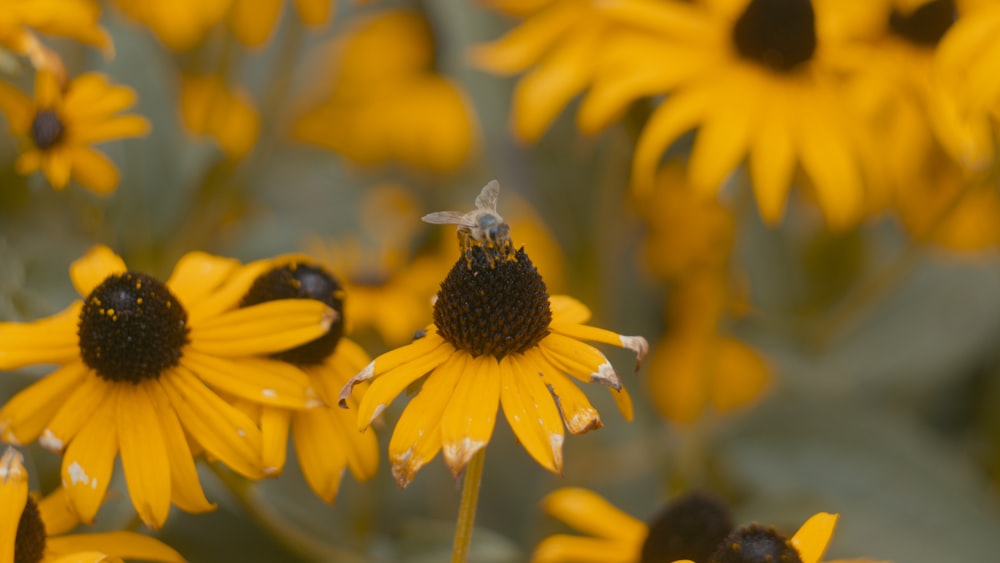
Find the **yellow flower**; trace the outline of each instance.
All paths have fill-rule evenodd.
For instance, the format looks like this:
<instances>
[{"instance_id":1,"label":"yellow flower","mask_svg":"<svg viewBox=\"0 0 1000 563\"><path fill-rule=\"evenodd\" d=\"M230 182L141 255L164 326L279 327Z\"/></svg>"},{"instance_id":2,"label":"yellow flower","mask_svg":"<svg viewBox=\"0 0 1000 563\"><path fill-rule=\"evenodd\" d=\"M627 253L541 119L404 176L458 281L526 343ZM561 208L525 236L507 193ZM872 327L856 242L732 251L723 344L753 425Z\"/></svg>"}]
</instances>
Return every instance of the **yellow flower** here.
<instances>
[{"instance_id":1,"label":"yellow flower","mask_svg":"<svg viewBox=\"0 0 1000 563\"><path fill-rule=\"evenodd\" d=\"M182 78L180 96L180 109L182 120L186 128L193 134L208 136L216 140L224 154L230 159L238 159L246 155L253 148L259 132L260 120L258 112L249 96L242 90L229 88L222 78L214 75L206 76L184 75Z\"/></svg>"},{"instance_id":2,"label":"yellow flower","mask_svg":"<svg viewBox=\"0 0 1000 563\"><path fill-rule=\"evenodd\" d=\"M99 24L101 12L98 4L91 0L2 0L0 4L0 46L18 54L27 56L36 69L52 72L61 79L65 79L65 70L59 55L41 43L34 32L69 38L102 48L109 54L113 52L111 40L107 33Z\"/></svg>"},{"instance_id":3,"label":"yellow flower","mask_svg":"<svg viewBox=\"0 0 1000 563\"><path fill-rule=\"evenodd\" d=\"M807 520L791 538L787 539L773 528L751 525L731 531L733 527L727 506L713 498L699 493L687 494L673 501L648 525L617 508L595 493L581 488L563 488L551 493L542 501L543 509L572 528L590 536L554 535L545 539L535 548L531 563L644 563L680 561L703 563L719 560L734 561L739 559L717 559L722 551L742 546L746 549L751 543L760 550L752 553L770 553L774 561L799 560L803 563L819 563L832 536L837 519L836 514L818 513ZM780 559L781 552L797 555L797 559Z\"/></svg>"},{"instance_id":4,"label":"yellow flower","mask_svg":"<svg viewBox=\"0 0 1000 563\"><path fill-rule=\"evenodd\" d=\"M358 24L334 45L334 59L330 64L335 68L332 92L324 101L301 116L295 124L293 135L297 140L331 150L358 164L371 166L398 161L417 168L443 172L451 171L464 164L476 143L471 105L455 82L433 71L434 57L433 38L426 22L419 14L406 11L387 11L368 18Z\"/></svg>"},{"instance_id":5,"label":"yellow flower","mask_svg":"<svg viewBox=\"0 0 1000 563\"><path fill-rule=\"evenodd\" d=\"M83 187L97 194L108 194L115 190L119 181L118 170L108 157L92 148L92 144L119 138L145 135L151 126L145 118L134 114L118 114L135 103L135 92L128 87L112 84L101 74L87 73L73 79L63 89L54 75L46 71L36 73L34 100L9 84L0 82L0 108L6 114L12 133L24 140L26 148L14 164L18 172L25 175L40 170L56 190L64 189L72 176Z\"/></svg>"},{"instance_id":6,"label":"yellow flower","mask_svg":"<svg viewBox=\"0 0 1000 563\"><path fill-rule=\"evenodd\" d=\"M800 0L779 3L773 0L706 0L693 4L639 0L626 0L606 4L606 16L635 29L633 33L622 33L607 45L598 64L597 75L581 104L578 122L585 132L597 131L621 116L630 103L643 97L670 94L655 109L640 134L632 165L633 185L640 194L652 189L661 157L670 145L689 130L698 129L689 160L689 179L695 191L711 195L746 158L760 214L770 224L782 218L790 184L799 165L811 183L830 226L846 227L861 217L865 202L862 154L867 147L861 122L839 96L836 42L827 41L824 4Z\"/></svg>"},{"instance_id":7,"label":"yellow flower","mask_svg":"<svg viewBox=\"0 0 1000 563\"><path fill-rule=\"evenodd\" d=\"M339 315L325 335L290 350L275 353L270 357L293 364L306 374L324 406L306 410L293 410L260 405L255 413L262 431L264 472L277 475L284 466L289 429L292 435L301 468L307 482L314 492L326 502L331 503L335 500L344 470L348 468L357 480L366 480L374 476L378 463L378 445L374 434L357 432L354 413L333 406L342 387L371 360L359 345L343 336L344 331L343 316ZM282 299L315 299L325 303L339 314L344 309L345 295L338 281L326 270L298 257L286 257L269 261L272 267L258 276L240 301L241 308Z\"/></svg>"},{"instance_id":8,"label":"yellow flower","mask_svg":"<svg viewBox=\"0 0 1000 563\"><path fill-rule=\"evenodd\" d=\"M60 489L39 501L28 495L28 479L21 454L9 446L0 459L0 563L25 562L56 563L115 560L126 557L145 560L182 563L184 559L179 553L152 537L126 531L64 535L78 524L76 516L69 512L64 490Z\"/></svg>"},{"instance_id":9,"label":"yellow flower","mask_svg":"<svg viewBox=\"0 0 1000 563\"><path fill-rule=\"evenodd\" d=\"M189 512L202 512L214 507L205 499L195 469L190 441L243 476L262 478L261 435L254 422L219 398L212 388L261 404L300 409L317 403L302 372L281 362L255 356L291 348L325 333L336 314L322 303L309 300L286 300L233 310L257 272L232 260L195 252L184 255L165 284L143 273L128 270L124 262L108 248L99 245L70 267L72 283L84 298L54 316L30 323L0 323L0 370L44 363L62 367L14 396L0 410L0 438L15 445L37 439L44 448L63 453L62 478L71 506L83 522L91 522L105 494L119 451L130 497L141 519L152 528L161 527L172 503Z\"/></svg>"},{"instance_id":10,"label":"yellow flower","mask_svg":"<svg viewBox=\"0 0 1000 563\"><path fill-rule=\"evenodd\" d=\"M270 37L282 11L285 2L281 0L234 0L229 16L230 27L236 38L244 44L250 46L262 46ZM334 5L333 0L295 0L293 3L301 20L309 26L320 26L325 24L329 21Z\"/></svg>"},{"instance_id":11,"label":"yellow flower","mask_svg":"<svg viewBox=\"0 0 1000 563\"><path fill-rule=\"evenodd\" d=\"M358 427L366 429L400 392L430 372L396 424L388 449L397 483L405 487L421 467L443 450L446 463L456 476L491 437L499 406L520 442L536 461L553 472L561 472L564 425L574 435L603 426L598 413L567 374L586 382L599 382L609 386L626 418L631 418L631 401L606 356L583 340L605 343L635 350L640 361L649 349L645 339L584 325L590 314L585 305L567 296L549 296L544 282L523 249L515 251L509 236L509 226L495 213L499 184L491 181L477 199L477 209L488 216L480 222L458 212L440 212L423 217L427 222L459 224L459 237L463 252L441 285L434 304L433 323L412 343L379 356L347 384L340 395L343 406L357 383L372 380L358 407Z\"/></svg>"},{"instance_id":12,"label":"yellow flower","mask_svg":"<svg viewBox=\"0 0 1000 563\"><path fill-rule=\"evenodd\" d=\"M472 51L472 61L478 67L500 75L510 75L527 72L514 88L510 121L511 130L520 140L531 142L541 137L565 106L594 80L596 68L594 62L610 41L614 41L615 25L601 12L599 0L543 0L526 3L521 0L493 0L489 3L492 7L522 18L529 17L528 21L496 41L478 46Z\"/></svg>"}]
</instances>

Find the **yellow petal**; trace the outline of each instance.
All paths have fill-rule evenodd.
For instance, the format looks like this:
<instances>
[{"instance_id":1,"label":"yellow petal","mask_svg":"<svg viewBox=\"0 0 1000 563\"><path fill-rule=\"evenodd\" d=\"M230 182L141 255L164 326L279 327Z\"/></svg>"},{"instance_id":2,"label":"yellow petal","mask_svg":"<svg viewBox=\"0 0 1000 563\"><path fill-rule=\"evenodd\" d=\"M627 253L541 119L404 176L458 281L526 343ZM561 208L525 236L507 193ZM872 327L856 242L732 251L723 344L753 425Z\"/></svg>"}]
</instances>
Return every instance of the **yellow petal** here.
<instances>
[{"instance_id":1,"label":"yellow petal","mask_svg":"<svg viewBox=\"0 0 1000 563\"><path fill-rule=\"evenodd\" d=\"M289 429L292 417L292 412L288 410L270 407L261 408L260 426L262 434L262 464L266 475L276 475L282 472L286 459L286 454L288 445ZM328 448L336 442L331 442L324 445L316 445L320 448Z\"/></svg>"},{"instance_id":2,"label":"yellow petal","mask_svg":"<svg viewBox=\"0 0 1000 563\"><path fill-rule=\"evenodd\" d=\"M25 94L15 87L4 82L0 82L0 109L5 115L10 126L11 132L19 136L28 133L35 115L35 109L32 100Z\"/></svg>"},{"instance_id":3,"label":"yellow petal","mask_svg":"<svg viewBox=\"0 0 1000 563\"><path fill-rule=\"evenodd\" d=\"M63 311L45 319L27 323L0 323L0 369L12 369L41 363L66 365L73 361L79 354L77 329L82 303L77 301Z\"/></svg>"},{"instance_id":4,"label":"yellow petal","mask_svg":"<svg viewBox=\"0 0 1000 563\"><path fill-rule=\"evenodd\" d=\"M500 373L499 364L494 357L487 355L473 358L462 355L455 359L455 364L444 369L453 370L458 374L456 385L444 411L441 423L441 430L444 459L456 479L475 453L487 445L494 429L499 402L500 384Z\"/></svg>"},{"instance_id":5,"label":"yellow petal","mask_svg":"<svg viewBox=\"0 0 1000 563\"><path fill-rule=\"evenodd\" d=\"M563 35L579 19L573 15L580 9L570 3L553 3L546 11L531 18L496 41L475 47L471 55L474 66L500 74L513 74L523 71L540 60L544 54L548 52L559 36Z\"/></svg>"},{"instance_id":6,"label":"yellow petal","mask_svg":"<svg viewBox=\"0 0 1000 563\"><path fill-rule=\"evenodd\" d=\"M734 72L705 93L713 97L712 110L707 112L696 136L689 162L688 172L691 186L701 194L707 196L713 195L718 191L726 177L741 163L746 152L751 132L757 123L758 102L761 96L760 78L753 72ZM770 126L764 122L763 127Z\"/></svg>"},{"instance_id":7,"label":"yellow petal","mask_svg":"<svg viewBox=\"0 0 1000 563\"><path fill-rule=\"evenodd\" d=\"M795 168L795 156L790 125L787 117L790 103L782 89L773 89L769 94L770 102L763 105L760 122L766 126L757 127L752 138L749 159L749 170L757 203L761 216L766 223L774 225L783 217L788 193Z\"/></svg>"},{"instance_id":8,"label":"yellow petal","mask_svg":"<svg viewBox=\"0 0 1000 563\"><path fill-rule=\"evenodd\" d=\"M234 310L196 323L191 323L190 348L209 355L230 356L264 355L296 347L326 334L337 313L320 301L308 299L283 299Z\"/></svg>"},{"instance_id":9,"label":"yellow petal","mask_svg":"<svg viewBox=\"0 0 1000 563\"><path fill-rule=\"evenodd\" d=\"M565 424L571 434L580 434L603 427L598 411L590 403L586 396L573 381L564 375L562 370L556 367L546 360L539 352L529 359L537 364L539 373L554 399ZM526 360L531 352L526 355Z\"/></svg>"},{"instance_id":10,"label":"yellow petal","mask_svg":"<svg viewBox=\"0 0 1000 563\"><path fill-rule=\"evenodd\" d=\"M825 552L832 537L839 515L821 512L810 517L799 529L790 540L791 545L797 550L803 563L819 563Z\"/></svg>"},{"instance_id":11,"label":"yellow petal","mask_svg":"<svg viewBox=\"0 0 1000 563\"><path fill-rule=\"evenodd\" d=\"M118 440L115 425L115 408L101 408L94 412L83 428L77 433L69 444L63 457L61 473L62 485L66 490L71 507L82 522L91 524L103 500L111 477L118 448ZM112 405L116 397L110 397L108 403Z\"/></svg>"},{"instance_id":12,"label":"yellow petal","mask_svg":"<svg viewBox=\"0 0 1000 563\"><path fill-rule=\"evenodd\" d=\"M508 355L500 361L501 383L500 399L505 416L518 439L533 458L546 469L556 473L562 473L562 448L564 437L562 420L552 398L540 377L521 361L518 355Z\"/></svg>"},{"instance_id":13,"label":"yellow petal","mask_svg":"<svg viewBox=\"0 0 1000 563\"><path fill-rule=\"evenodd\" d=\"M553 295L549 297L549 303L553 321L557 322L582 324L589 320L591 314L589 309L580 301L572 297L564 295Z\"/></svg>"},{"instance_id":14,"label":"yellow petal","mask_svg":"<svg viewBox=\"0 0 1000 563\"><path fill-rule=\"evenodd\" d=\"M60 452L87 423L93 417L95 412L104 408L111 408L115 406L108 402L115 393L115 385L107 382L98 376L92 371L88 371L87 375L80 379L76 387L61 405L55 415L48 423L39 441L42 446L54 452Z\"/></svg>"},{"instance_id":15,"label":"yellow petal","mask_svg":"<svg viewBox=\"0 0 1000 563\"><path fill-rule=\"evenodd\" d=\"M234 35L241 42L245 45L255 47L263 45L269 38L281 13L283 4L282 0L236 0L230 12L229 23Z\"/></svg>"},{"instance_id":16,"label":"yellow petal","mask_svg":"<svg viewBox=\"0 0 1000 563\"><path fill-rule=\"evenodd\" d=\"M186 368L179 367L160 377L159 382L170 401L188 435L192 436L208 452L238 473L250 478L263 478L261 455L261 434L253 421L220 398Z\"/></svg>"},{"instance_id":17,"label":"yellow petal","mask_svg":"<svg viewBox=\"0 0 1000 563\"><path fill-rule=\"evenodd\" d=\"M589 382L599 383L617 389L621 389L621 382L607 357L596 348L579 340L565 336L556 332L552 332L539 343L538 349L547 361L564 372L584 382Z\"/></svg>"},{"instance_id":18,"label":"yellow petal","mask_svg":"<svg viewBox=\"0 0 1000 563\"><path fill-rule=\"evenodd\" d=\"M72 363L50 374L12 397L0 410L0 437L3 441L14 444L27 443L37 438L62 406L77 384L86 377L88 370L82 363Z\"/></svg>"},{"instance_id":19,"label":"yellow petal","mask_svg":"<svg viewBox=\"0 0 1000 563\"><path fill-rule=\"evenodd\" d=\"M187 310L194 310L201 301L210 295L240 266L239 261L234 259L215 256L207 253L195 251L187 253L178 260L166 284L171 291L184 306Z\"/></svg>"},{"instance_id":20,"label":"yellow petal","mask_svg":"<svg viewBox=\"0 0 1000 563\"><path fill-rule=\"evenodd\" d=\"M301 20L308 25L313 26L318 26L326 24L330 19L334 3L330 0L295 0L294 4Z\"/></svg>"},{"instance_id":21,"label":"yellow petal","mask_svg":"<svg viewBox=\"0 0 1000 563\"><path fill-rule=\"evenodd\" d=\"M73 129L71 133L67 135L67 141L79 144L92 144L120 138L146 136L149 132L152 126L147 118L137 115L129 114L108 118L94 124Z\"/></svg>"},{"instance_id":22,"label":"yellow petal","mask_svg":"<svg viewBox=\"0 0 1000 563\"><path fill-rule=\"evenodd\" d=\"M15 170L22 175L29 175L40 170L44 162L44 156L42 152L36 148L32 149L28 148L15 159Z\"/></svg>"},{"instance_id":23,"label":"yellow petal","mask_svg":"<svg viewBox=\"0 0 1000 563\"><path fill-rule=\"evenodd\" d=\"M557 322L552 322L549 327L551 331L571 338L604 343L631 350L636 353L636 369L637 371L649 350L649 345L645 338L641 336L622 335L608 330L586 325Z\"/></svg>"},{"instance_id":24,"label":"yellow petal","mask_svg":"<svg viewBox=\"0 0 1000 563\"><path fill-rule=\"evenodd\" d=\"M633 563L639 559L639 545L632 549L625 549L621 543L603 539L574 536L563 534L557 534L545 538L535 549L532 555L531 563Z\"/></svg>"},{"instance_id":25,"label":"yellow petal","mask_svg":"<svg viewBox=\"0 0 1000 563\"><path fill-rule=\"evenodd\" d=\"M67 148L63 146L57 145L43 152L42 172L54 189L59 190L65 189L69 182L71 171L71 160Z\"/></svg>"},{"instance_id":26,"label":"yellow petal","mask_svg":"<svg viewBox=\"0 0 1000 563\"><path fill-rule=\"evenodd\" d=\"M106 155L95 150L85 147L77 147L70 152L71 166L71 174L80 185L98 195L106 195L111 193L117 188L120 179L118 169Z\"/></svg>"},{"instance_id":27,"label":"yellow petal","mask_svg":"<svg viewBox=\"0 0 1000 563\"><path fill-rule=\"evenodd\" d=\"M194 513L206 512L214 509L215 505L207 500L202 489L195 465L193 455L183 428L176 412L172 407L168 396L162 391L162 387L157 387L150 390L148 396L161 426L162 434L169 458L171 501L184 511Z\"/></svg>"},{"instance_id":28,"label":"yellow petal","mask_svg":"<svg viewBox=\"0 0 1000 563\"><path fill-rule=\"evenodd\" d=\"M616 406L626 422L630 422L634 419L634 411L633 402L630 394L627 389L623 386L619 391L608 387L608 390L616 404Z\"/></svg>"},{"instance_id":29,"label":"yellow petal","mask_svg":"<svg viewBox=\"0 0 1000 563\"><path fill-rule=\"evenodd\" d=\"M77 551L93 551L106 553L129 560L135 559L147 561L155 561L173 563L183 563L185 560L182 555L160 541L152 537L128 531L85 534L76 534L64 537L48 537L45 542L48 549L62 553L69 553Z\"/></svg>"},{"instance_id":30,"label":"yellow petal","mask_svg":"<svg viewBox=\"0 0 1000 563\"><path fill-rule=\"evenodd\" d=\"M150 391L159 392L159 386L145 384L120 386L116 405L118 433L121 459L130 498L141 520L153 530L161 528L165 522L169 511L171 498L169 453L166 449L158 417L150 397Z\"/></svg>"},{"instance_id":31,"label":"yellow petal","mask_svg":"<svg viewBox=\"0 0 1000 563\"><path fill-rule=\"evenodd\" d=\"M711 100L698 88L689 88L667 98L653 113L643 129L636 146L632 166L632 185L637 194L647 194L654 186L659 163L664 152L677 138L687 131L693 129L709 109Z\"/></svg>"},{"instance_id":32,"label":"yellow petal","mask_svg":"<svg viewBox=\"0 0 1000 563\"><path fill-rule=\"evenodd\" d=\"M712 28L719 26L706 13L703 6L658 2L654 0L630 0L625 1L602 3L600 7L600 15L616 22L638 27L671 39L694 39L703 40L719 33Z\"/></svg>"},{"instance_id":33,"label":"yellow petal","mask_svg":"<svg viewBox=\"0 0 1000 563\"><path fill-rule=\"evenodd\" d=\"M412 358L410 362L400 365L394 369L384 373L375 379L362 397L358 410L357 419L358 429L364 429L375 419L394 398L408 386L419 378L440 366L445 366L457 356L466 352L456 351L451 344L442 341L442 344L431 351ZM381 356L374 361L377 367Z\"/></svg>"},{"instance_id":34,"label":"yellow petal","mask_svg":"<svg viewBox=\"0 0 1000 563\"><path fill-rule=\"evenodd\" d=\"M52 563L122 563L123 559L108 555L102 552L92 551L79 551L68 555L57 556L52 559Z\"/></svg>"},{"instance_id":35,"label":"yellow petal","mask_svg":"<svg viewBox=\"0 0 1000 563\"><path fill-rule=\"evenodd\" d=\"M74 286L80 295L86 297L107 278L112 275L125 273L127 269L125 262L107 246L99 245L93 247L81 258L73 262L70 268L70 276Z\"/></svg>"},{"instance_id":36,"label":"yellow petal","mask_svg":"<svg viewBox=\"0 0 1000 563\"><path fill-rule=\"evenodd\" d=\"M723 414L755 402L763 392L770 380L770 370L764 359L754 350L738 340L730 338L724 338L717 343L716 373L710 397L713 407Z\"/></svg>"},{"instance_id":37,"label":"yellow petal","mask_svg":"<svg viewBox=\"0 0 1000 563\"><path fill-rule=\"evenodd\" d=\"M91 72L79 75L73 79L65 96L63 107L67 114L75 117L77 121L98 121L125 109L135 104L137 96L134 90L125 86L111 84L105 75L98 73Z\"/></svg>"},{"instance_id":38,"label":"yellow petal","mask_svg":"<svg viewBox=\"0 0 1000 563\"><path fill-rule=\"evenodd\" d=\"M15 541L17 536L18 524L28 499L28 475L23 463L23 456L16 450L8 446L0 458L0 563L13 563L15 559Z\"/></svg>"},{"instance_id":39,"label":"yellow petal","mask_svg":"<svg viewBox=\"0 0 1000 563\"><path fill-rule=\"evenodd\" d=\"M45 527L46 536L50 537L60 535L70 531L80 524L75 513L71 512L68 498L65 489L60 487L37 502L40 514Z\"/></svg>"},{"instance_id":40,"label":"yellow petal","mask_svg":"<svg viewBox=\"0 0 1000 563\"><path fill-rule=\"evenodd\" d=\"M35 77L34 94L36 106L41 109L51 109L61 100L61 88L57 78L53 73L46 71L38 71Z\"/></svg>"},{"instance_id":41,"label":"yellow petal","mask_svg":"<svg viewBox=\"0 0 1000 563\"><path fill-rule=\"evenodd\" d=\"M392 464L392 472L399 486L405 488L412 480L418 471L438 453L442 447L441 422L447 403L462 373L456 370L454 361L450 360L441 365L430 374L419 391L405 408L394 429L388 448L389 458Z\"/></svg>"},{"instance_id":42,"label":"yellow petal","mask_svg":"<svg viewBox=\"0 0 1000 563\"><path fill-rule=\"evenodd\" d=\"M614 506L601 496L587 489L572 487L559 489L547 495L541 502L542 509L551 516L563 522L571 528L581 533L601 538L619 540L623 542L638 545L645 539L648 529L644 523Z\"/></svg>"},{"instance_id":43,"label":"yellow petal","mask_svg":"<svg viewBox=\"0 0 1000 563\"><path fill-rule=\"evenodd\" d=\"M310 487L318 497L328 503L335 501L347 462L347 455L342 445L346 436L337 432L337 428L332 425L323 412L329 408L322 408L295 413L292 428L292 434L302 473ZM370 431L364 435L375 436ZM352 425L351 430L357 432Z\"/></svg>"},{"instance_id":44,"label":"yellow petal","mask_svg":"<svg viewBox=\"0 0 1000 563\"><path fill-rule=\"evenodd\" d=\"M188 350L181 359L181 364L214 388L255 403L297 409L313 406L318 402L313 394L309 392L309 380L303 372L290 364L264 358L248 357L233 359L215 357L192 350Z\"/></svg>"}]
</instances>

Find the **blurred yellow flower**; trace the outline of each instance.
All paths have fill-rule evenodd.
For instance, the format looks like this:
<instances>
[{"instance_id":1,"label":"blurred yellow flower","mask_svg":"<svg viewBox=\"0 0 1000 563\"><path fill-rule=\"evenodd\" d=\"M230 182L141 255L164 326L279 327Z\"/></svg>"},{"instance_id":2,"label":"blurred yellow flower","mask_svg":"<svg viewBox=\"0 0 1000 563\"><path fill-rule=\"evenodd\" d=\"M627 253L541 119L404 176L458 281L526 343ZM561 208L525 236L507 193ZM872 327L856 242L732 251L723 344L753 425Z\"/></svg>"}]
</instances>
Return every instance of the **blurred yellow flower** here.
<instances>
[{"instance_id":1,"label":"blurred yellow flower","mask_svg":"<svg viewBox=\"0 0 1000 563\"><path fill-rule=\"evenodd\" d=\"M112 84L101 74L87 73L73 79L63 88L56 76L46 71L36 73L34 100L9 84L0 82L0 108L6 116L12 133L22 139L26 147L15 163L18 172L25 175L40 170L56 190L65 189L71 177L85 188L97 194L108 194L115 190L119 182L119 171L107 156L91 148L92 144L119 138L141 136L149 132L150 125L147 119L139 115L118 113L135 104L136 96L131 88Z\"/></svg>"},{"instance_id":2,"label":"blurred yellow flower","mask_svg":"<svg viewBox=\"0 0 1000 563\"><path fill-rule=\"evenodd\" d=\"M652 189L662 155L682 134L697 128L689 163L689 180L697 192L712 195L746 157L758 207L764 220L773 224L782 218L789 189L799 164L814 188L818 202L830 226L846 227L859 219L865 207L862 149L867 148L861 123L839 96L836 42L826 41L824 20L830 10L806 0L779 2L772 0L706 0L692 4L643 0L625 0L606 4L605 16L633 27L637 32L616 36L597 63L597 77L580 106L579 124L584 131L597 131L622 115L629 103L646 96L669 94L653 111L640 136L633 161L633 185L639 194Z\"/></svg>"},{"instance_id":3,"label":"blurred yellow flower","mask_svg":"<svg viewBox=\"0 0 1000 563\"><path fill-rule=\"evenodd\" d=\"M293 135L297 140L331 150L358 164L376 165L399 161L416 168L440 172L454 171L465 162L476 145L476 136L471 105L457 83L435 72L433 37L426 21L417 13L406 11L386 11L365 19L357 24L333 45L332 54L333 80L332 91L323 102L304 113L295 123Z\"/></svg>"},{"instance_id":4,"label":"blurred yellow flower","mask_svg":"<svg viewBox=\"0 0 1000 563\"><path fill-rule=\"evenodd\" d=\"M155 538L127 531L64 535L78 525L78 519L69 511L64 489L60 489L43 499L37 501L28 494L28 477L21 454L9 446L0 459L0 563L27 562L52 563L113 560L128 558L175 563L183 563L184 557Z\"/></svg>"},{"instance_id":5,"label":"blurred yellow flower","mask_svg":"<svg viewBox=\"0 0 1000 563\"><path fill-rule=\"evenodd\" d=\"M229 88L221 76L213 75L184 75L181 80L180 103L180 111L183 123L189 132L201 136L209 136L215 140L225 155L231 159L239 159L251 151L257 139L260 126L260 116L250 97L240 89Z\"/></svg>"},{"instance_id":6,"label":"blurred yellow flower","mask_svg":"<svg viewBox=\"0 0 1000 563\"><path fill-rule=\"evenodd\" d=\"M256 403L300 409L316 402L305 375L284 363L255 356L292 348L326 333L335 314L325 304L311 300L282 300L233 311L254 276L253 268L240 269L237 261L198 253L185 254L166 283L145 274L128 270L123 260L106 247L97 246L70 267L72 283L84 298L57 315L30 323L0 323L0 370L39 364L58 364L60 368L11 398L0 410L0 438L15 445L35 440L48 449L63 453L62 479L72 509L83 522L91 523L105 495L119 451L130 497L142 521L154 529L164 525L171 503L191 513L211 510L199 483L189 440L243 476L262 478L261 435L254 422L219 398L209 386Z\"/></svg>"},{"instance_id":7,"label":"blurred yellow flower","mask_svg":"<svg viewBox=\"0 0 1000 563\"><path fill-rule=\"evenodd\" d=\"M111 40L107 33L99 24L101 13L98 3L92 0L2 0L0 4L0 47L28 57L37 70L45 70L54 74L61 80L65 80L65 70L59 55L40 42L34 32L69 38L101 48L108 54L113 52Z\"/></svg>"},{"instance_id":8,"label":"blurred yellow flower","mask_svg":"<svg viewBox=\"0 0 1000 563\"><path fill-rule=\"evenodd\" d=\"M342 288L336 278L324 269L298 257L286 257L270 260L272 268L259 274L240 301L241 308L282 299L315 299L323 302L339 314L325 335L297 347L270 355L275 359L290 363L305 372L324 405L304 410L293 410L261 405L256 406L255 418L259 420L262 434L262 457L265 474L273 475L282 471L285 461L289 430L292 435L303 475L313 491L326 502L334 503L345 468L349 469L357 480L367 480L374 476L378 463L378 443L373 432L358 432L354 412L336 408L335 404L341 388L371 360L361 347L344 336L343 312L346 299ZM353 400L348 400L351 407L357 406Z\"/></svg>"},{"instance_id":9,"label":"blurred yellow flower","mask_svg":"<svg viewBox=\"0 0 1000 563\"><path fill-rule=\"evenodd\" d=\"M434 305L434 321L415 342L381 355L350 381L340 395L345 401L356 384L372 380L357 409L358 428L365 429L405 387L428 375L398 421L389 444L389 455L398 484L407 486L421 467L443 450L446 463L456 477L473 456L489 443L499 406L522 445L539 464L553 472L561 472L564 426L574 435L603 426L597 411L567 374L585 382L600 382L610 387L626 419L632 416L631 400L606 356L584 340L606 343L635 351L640 361L649 349L643 337L625 336L584 324L591 314L583 304L567 296L549 296L542 278L523 249L515 251L509 238L503 235L476 238L464 226L458 229L463 252L442 284ZM498 186L492 181L477 198L477 208L483 202L495 209Z\"/></svg>"}]
</instances>

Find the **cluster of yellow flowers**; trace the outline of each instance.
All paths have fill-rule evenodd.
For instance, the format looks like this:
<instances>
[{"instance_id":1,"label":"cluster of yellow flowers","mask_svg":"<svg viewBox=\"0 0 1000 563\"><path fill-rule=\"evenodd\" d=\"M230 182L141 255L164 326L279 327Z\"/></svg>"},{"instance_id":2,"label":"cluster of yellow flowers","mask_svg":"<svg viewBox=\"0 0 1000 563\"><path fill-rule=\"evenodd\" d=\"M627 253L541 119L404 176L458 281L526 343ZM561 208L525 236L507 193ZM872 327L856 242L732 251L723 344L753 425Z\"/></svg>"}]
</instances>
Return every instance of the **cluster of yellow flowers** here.
<instances>
[{"instance_id":1,"label":"cluster of yellow flowers","mask_svg":"<svg viewBox=\"0 0 1000 563\"><path fill-rule=\"evenodd\" d=\"M0 322L0 370L58 366L0 403L0 440L9 445L0 458L0 561L185 560L182 554L151 536L130 531L70 534L79 524L92 525L108 496L118 465L137 518L154 532L164 528L172 508L200 514L217 508L197 472L199 461L221 474L256 482L283 474L290 441L306 484L321 501L334 504L346 469L360 482L377 475L383 415L400 393L411 393L388 438L388 459L395 482L404 489L438 453L463 488L453 558L467 559L485 453L501 412L518 443L543 469L563 475L565 437L600 429L606 423L578 383L601 383L626 422L641 412L600 343L631 352L638 369L651 348L645 338L590 326L591 309L560 291L568 283L551 239L522 201L502 213L495 180L464 210L424 214L424 222L454 226L458 234L426 253L414 252L420 205L392 182L372 190L356 236L339 244L314 243L311 254L285 254L246 262L186 248L165 279L131 267L109 245L95 244L68 268L78 299L40 320ZM829 228L844 232L875 216L894 215L916 241L974 250L1000 244L1000 194L996 190L1000 84L991 66L1000 50L1000 4L979 0L488 0L489 7L520 22L499 38L472 48L467 64L500 75L519 75L510 110L510 133L524 145L541 141L567 107L575 107L578 131L592 136L616 127L630 137L630 197L645 228L641 253L653 283L671 298L649 316L665 326L644 369L646 401L661 417L683 429L756 403L776 375L762 353L726 330L730 322L751 312L745 278L734 264L738 233L733 203L747 187L765 224L775 225L798 209L818 209ZM302 42L302 26L328 28L335 5L328 0L295 0L297 16L278 32L282 0L113 0L109 11L151 33L177 64L177 113L188 134L217 144L221 163L209 173L227 174L283 133L300 143L336 153L354 173L400 165L432 177L461 171L484 146L472 103L458 81L440 70L440 40L429 11L385 9L355 17L320 49L325 72L314 98L292 105L287 131L275 131L270 118L283 111L291 70L272 80L273 96L255 99L237 77L240 49L260 50L279 32ZM25 177L39 172L56 191L73 183L106 198L121 185L119 166L93 145L152 134L152 120L132 112L137 92L97 72L76 73L46 36L70 39L115 56L96 0L0 0L0 108L18 145L12 168ZM821 562L839 516L817 512L790 538L765 525L734 526L723 502L693 494L675 500L646 524L584 488L562 488L544 497L542 509L588 537L557 534L540 541L532 555L535 562ZM23 449L35 443L60 456L60 487L44 498L31 497ZM353 337L367 330L390 348L373 358ZM33 92L26 93L15 72L24 61L33 72ZM803 201L790 199L792 185L803 189Z\"/></svg>"}]
</instances>

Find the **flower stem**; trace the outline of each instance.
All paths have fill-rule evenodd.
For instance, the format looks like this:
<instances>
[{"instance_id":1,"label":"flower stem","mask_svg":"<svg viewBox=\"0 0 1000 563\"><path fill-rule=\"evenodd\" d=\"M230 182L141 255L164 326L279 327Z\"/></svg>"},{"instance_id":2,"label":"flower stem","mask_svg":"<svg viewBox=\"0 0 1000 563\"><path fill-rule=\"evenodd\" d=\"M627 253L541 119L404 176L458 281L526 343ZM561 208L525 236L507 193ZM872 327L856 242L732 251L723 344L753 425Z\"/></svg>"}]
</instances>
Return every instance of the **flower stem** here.
<instances>
[{"instance_id":1,"label":"flower stem","mask_svg":"<svg viewBox=\"0 0 1000 563\"><path fill-rule=\"evenodd\" d=\"M466 563L468 555L477 507L481 480L484 464L485 448L481 448L471 459L464 472L462 493L455 535L452 558L452 563Z\"/></svg>"}]
</instances>

